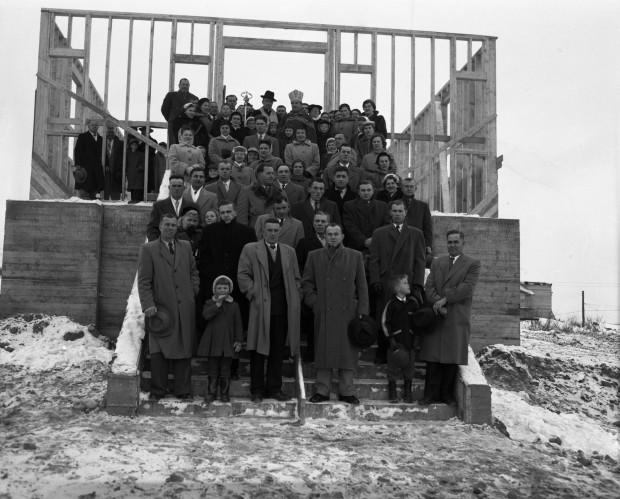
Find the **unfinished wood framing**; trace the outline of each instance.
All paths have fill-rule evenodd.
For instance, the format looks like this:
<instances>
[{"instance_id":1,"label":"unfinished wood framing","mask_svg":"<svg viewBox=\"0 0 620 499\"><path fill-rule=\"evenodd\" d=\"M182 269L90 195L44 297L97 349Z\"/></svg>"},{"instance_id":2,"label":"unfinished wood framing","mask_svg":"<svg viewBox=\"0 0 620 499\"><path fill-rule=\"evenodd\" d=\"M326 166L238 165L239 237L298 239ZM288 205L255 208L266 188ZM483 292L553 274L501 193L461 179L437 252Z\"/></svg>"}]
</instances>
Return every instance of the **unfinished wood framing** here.
<instances>
[{"instance_id":1,"label":"unfinished wood framing","mask_svg":"<svg viewBox=\"0 0 620 499\"><path fill-rule=\"evenodd\" d=\"M496 59L495 38L483 35L254 20L60 9L42 9L41 16L38 77L36 97L31 198L48 197L72 188L70 141L83 131L87 119L94 115L104 118L128 133L145 142L145 187L151 148L162 150L146 138L152 129L166 127L160 116L154 122L150 105L161 96L153 95L153 78L166 78L153 67L154 37L158 26L169 26L170 42L167 64L168 90L177 89L177 64L194 64L207 66L207 78L200 84L204 95L219 102L224 98L226 49L270 51L324 55L324 109L335 109L341 101L341 78L343 74L370 75L368 94L376 103L378 97L386 113L390 151L395 157L401 176L412 176L419 182L418 195L436 210L451 210L497 216L497 207L491 203L497 198L496 141ZM119 30L113 28L118 21L129 22L125 106L116 119L109 110L110 73L113 66L112 42ZM147 95L130 97L132 84L131 67L135 21L150 22ZM96 19L107 20L107 38L97 42L105 45L105 73L100 84L105 95L101 99L91 79L93 63L101 67L103 62L91 61L92 27ZM256 35L261 31L248 31L246 36L228 36L227 27L285 29L292 34L288 39L264 38ZM435 42L449 43L449 78L436 81L437 54ZM378 49L380 41L390 43L388 88L379 87L377 68L385 64L388 50ZM411 125L397 130L397 104L405 103ZM182 51L178 46L180 22L189 29L189 43ZM324 33L319 41L299 41L295 34L303 31ZM410 79L410 90L403 95L395 95L402 78L401 67ZM144 98L147 112L133 117L130 106ZM397 42L410 47L410 61L397 56ZM457 68L457 45L459 41L467 61ZM422 56L430 55L429 66L416 69L416 60ZM431 90L416 94L416 82L421 78L428 78L423 84ZM76 20L83 21L83 36L76 37ZM68 22L63 34L57 24L60 17ZM84 38L83 46L71 46L74 38ZM430 54L424 54L420 39L429 44ZM360 51L369 38L370 53ZM352 37L352 45L343 44L344 35ZM145 126L144 135L131 129ZM52 176L43 180L39 177L47 172ZM62 183L56 188L48 188L55 182ZM127 167L123 157L123 175ZM199 51L208 43L208 50Z\"/></svg>"}]
</instances>

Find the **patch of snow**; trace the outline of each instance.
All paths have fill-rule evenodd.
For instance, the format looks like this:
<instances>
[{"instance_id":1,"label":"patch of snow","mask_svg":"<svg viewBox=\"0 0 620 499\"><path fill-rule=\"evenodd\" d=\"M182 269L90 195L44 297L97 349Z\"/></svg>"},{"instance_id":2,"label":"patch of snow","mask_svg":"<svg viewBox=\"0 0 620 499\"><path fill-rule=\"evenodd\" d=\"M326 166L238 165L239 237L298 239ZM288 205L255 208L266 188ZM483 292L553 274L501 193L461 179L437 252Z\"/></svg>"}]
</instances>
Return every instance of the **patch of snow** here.
<instances>
[{"instance_id":1,"label":"patch of snow","mask_svg":"<svg viewBox=\"0 0 620 499\"><path fill-rule=\"evenodd\" d=\"M445 213L438 211L431 211L431 215L439 216L460 217L473 217L477 218L481 217L477 214L459 213Z\"/></svg>"},{"instance_id":2,"label":"patch of snow","mask_svg":"<svg viewBox=\"0 0 620 499\"><path fill-rule=\"evenodd\" d=\"M492 405L494 415L506 425L511 438L533 442L540 438L547 442L553 436L561 437L562 446L575 451L580 450L587 453L597 452L603 455L607 454L617 460L620 455L620 445L618 441L618 432L611 432L605 430L583 415L562 413L558 414L538 406L531 405L527 402L528 396L525 392L514 392L493 388Z\"/></svg>"},{"instance_id":3,"label":"patch of snow","mask_svg":"<svg viewBox=\"0 0 620 499\"><path fill-rule=\"evenodd\" d=\"M110 363L112 359L112 353L106 346L104 341L93 336L86 326L79 324L64 316L55 317L38 314L22 314L0 321L0 364L15 365L23 366L38 372L58 368L68 368L72 366L77 366L86 361L96 360L104 364ZM79 333L83 336L72 341L63 339L66 333Z\"/></svg>"},{"instance_id":4,"label":"patch of snow","mask_svg":"<svg viewBox=\"0 0 620 499\"><path fill-rule=\"evenodd\" d=\"M114 362L112 366L112 373L134 375L138 373L138 362L140 353L141 343L145 335L144 316L138 295L137 274L128 300L127 307L122 327L117 340Z\"/></svg>"},{"instance_id":5,"label":"patch of snow","mask_svg":"<svg viewBox=\"0 0 620 499\"><path fill-rule=\"evenodd\" d=\"M486 385L488 384L486 379L470 345L468 348L468 365L463 365L459 366L459 373L466 385Z\"/></svg>"}]
</instances>

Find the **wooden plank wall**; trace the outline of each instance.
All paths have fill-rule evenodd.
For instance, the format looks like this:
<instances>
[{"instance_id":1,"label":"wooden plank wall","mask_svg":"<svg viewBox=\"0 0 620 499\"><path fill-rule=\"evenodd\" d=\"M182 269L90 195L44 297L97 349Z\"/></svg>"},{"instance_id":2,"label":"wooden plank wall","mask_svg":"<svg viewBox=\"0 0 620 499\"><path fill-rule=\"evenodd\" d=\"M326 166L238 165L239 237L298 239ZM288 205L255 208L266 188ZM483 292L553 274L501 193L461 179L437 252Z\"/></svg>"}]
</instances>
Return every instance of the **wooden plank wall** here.
<instances>
[{"instance_id":1,"label":"wooden plank wall","mask_svg":"<svg viewBox=\"0 0 620 499\"><path fill-rule=\"evenodd\" d=\"M5 225L2 289L0 296L0 316L5 317L18 313L35 312L57 315L66 315L83 324L92 324L96 322L102 216L101 206L94 203L64 203L25 201L7 201Z\"/></svg>"},{"instance_id":2,"label":"wooden plank wall","mask_svg":"<svg viewBox=\"0 0 620 499\"><path fill-rule=\"evenodd\" d=\"M140 246L145 242L147 224L151 207L147 206L103 204L103 230L101 244L100 277L100 292L98 306L98 328L105 335L111 337L117 337L120 330L127 306L127 299L131 291L135 277Z\"/></svg>"},{"instance_id":3,"label":"wooden plank wall","mask_svg":"<svg viewBox=\"0 0 620 499\"><path fill-rule=\"evenodd\" d=\"M434 255L438 257L447 255L445 235L448 230L454 229L461 230L465 235L465 253L481 260L481 272L480 279L475 291L472 312L472 331L471 346L476 352L485 346L497 343L512 345L520 345L520 229L518 220L489 218L449 216L433 216L434 232Z\"/></svg>"}]
</instances>

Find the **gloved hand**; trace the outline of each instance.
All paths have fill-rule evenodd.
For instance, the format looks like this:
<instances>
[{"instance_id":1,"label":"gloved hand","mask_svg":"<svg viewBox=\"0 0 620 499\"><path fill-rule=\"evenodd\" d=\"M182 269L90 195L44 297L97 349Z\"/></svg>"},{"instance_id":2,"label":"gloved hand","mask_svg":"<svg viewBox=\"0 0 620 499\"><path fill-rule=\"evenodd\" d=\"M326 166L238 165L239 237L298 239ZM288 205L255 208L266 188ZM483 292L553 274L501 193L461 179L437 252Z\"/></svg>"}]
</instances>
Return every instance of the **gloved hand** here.
<instances>
[{"instance_id":1,"label":"gloved hand","mask_svg":"<svg viewBox=\"0 0 620 499\"><path fill-rule=\"evenodd\" d=\"M388 340L390 349L393 351L395 351L398 349L398 345L396 341L393 337L389 337Z\"/></svg>"},{"instance_id":2,"label":"gloved hand","mask_svg":"<svg viewBox=\"0 0 620 499\"><path fill-rule=\"evenodd\" d=\"M383 291L383 288L381 283L377 282L371 284L371 287L376 296L378 296L382 295Z\"/></svg>"}]
</instances>

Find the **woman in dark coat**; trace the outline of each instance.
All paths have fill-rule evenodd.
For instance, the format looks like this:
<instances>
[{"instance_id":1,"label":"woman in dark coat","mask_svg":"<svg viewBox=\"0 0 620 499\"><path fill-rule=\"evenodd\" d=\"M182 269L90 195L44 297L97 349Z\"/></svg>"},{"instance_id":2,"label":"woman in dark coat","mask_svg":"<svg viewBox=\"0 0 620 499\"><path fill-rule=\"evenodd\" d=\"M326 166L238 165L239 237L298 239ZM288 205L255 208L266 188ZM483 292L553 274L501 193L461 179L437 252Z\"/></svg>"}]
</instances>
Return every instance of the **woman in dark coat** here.
<instances>
[{"instance_id":1,"label":"woman in dark coat","mask_svg":"<svg viewBox=\"0 0 620 499\"><path fill-rule=\"evenodd\" d=\"M184 111L181 115L174 119L173 124L172 123L174 136L177 140L173 143L179 143L178 138L178 134L182 127L185 125L189 126L194 132L194 138L193 145L197 147L200 146L207 147L209 142L207 130L200 118L196 116L196 108L193 103L189 103L184 106Z\"/></svg>"},{"instance_id":2,"label":"woman in dark coat","mask_svg":"<svg viewBox=\"0 0 620 499\"><path fill-rule=\"evenodd\" d=\"M302 186L306 192L309 186L311 181L313 178L311 174L306 171L304 161L300 159L294 161L291 170L292 171L290 180L295 183Z\"/></svg>"},{"instance_id":3,"label":"woman in dark coat","mask_svg":"<svg viewBox=\"0 0 620 499\"><path fill-rule=\"evenodd\" d=\"M126 168L127 188L131 193L131 203L136 203L144 200L144 153L141 153L138 149L139 145L139 141L133 138L130 142L130 146L126 156Z\"/></svg>"},{"instance_id":4,"label":"woman in dark coat","mask_svg":"<svg viewBox=\"0 0 620 499\"><path fill-rule=\"evenodd\" d=\"M382 183L383 188L377 193L376 198L378 200L385 202L386 204L394 200L403 198L403 193L400 187L401 180L399 176L395 174L390 173L385 176Z\"/></svg>"},{"instance_id":5,"label":"woman in dark coat","mask_svg":"<svg viewBox=\"0 0 620 499\"><path fill-rule=\"evenodd\" d=\"M387 130L385 118L379 114L376 110L376 104L372 99L368 99L363 102L363 107L364 115L369 119L375 123L375 132L381 134L385 138L387 138Z\"/></svg>"}]
</instances>

